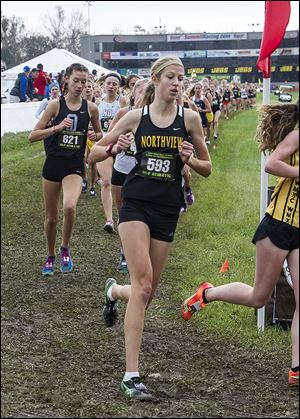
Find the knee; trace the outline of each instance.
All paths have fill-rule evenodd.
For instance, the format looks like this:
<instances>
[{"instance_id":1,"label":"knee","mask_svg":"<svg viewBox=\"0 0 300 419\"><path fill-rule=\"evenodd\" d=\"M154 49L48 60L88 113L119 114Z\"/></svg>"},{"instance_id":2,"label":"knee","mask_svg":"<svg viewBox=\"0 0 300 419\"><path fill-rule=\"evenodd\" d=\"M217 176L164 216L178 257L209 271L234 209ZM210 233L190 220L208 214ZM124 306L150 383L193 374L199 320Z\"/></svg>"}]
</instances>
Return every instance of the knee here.
<instances>
[{"instance_id":1,"label":"knee","mask_svg":"<svg viewBox=\"0 0 300 419\"><path fill-rule=\"evenodd\" d=\"M101 184L102 188L107 189L109 189L111 185L111 183L109 179L104 178L101 180Z\"/></svg>"},{"instance_id":2,"label":"knee","mask_svg":"<svg viewBox=\"0 0 300 419\"><path fill-rule=\"evenodd\" d=\"M152 296L152 280L148 280L144 279L146 280L140 282L138 286L136 287L135 292L137 298L145 307L148 306L149 303Z\"/></svg>"},{"instance_id":3,"label":"knee","mask_svg":"<svg viewBox=\"0 0 300 419\"><path fill-rule=\"evenodd\" d=\"M259 309L265 306L265 304L258 301L256 302L255 300L252 305L253 308L258 309Z\"/></svg>"},{"instance_id":4,"label":"knee","mask_svg":"<svg viewBox=\"0 0 300 419\"><path fill-rule=\"evenodd\" d=\"M252 307L258 309L262 308L263 307L267 304L268 300L268 298L267 297L259 296L255 296L252 298L251 305Z\"/></svg>"},{"instance_id":5,"label":"knee","mask_svg":"<svg viewBox=\"0 0 300 419\"><path fill-rule=\"evenodd\" d=\"M70 218L68 217L73 217L75 214L76 210L75 205L71 203L68 203L64 205L63 209L63 213L65 217Z\"/></svg>"},{"instance_id":6,"label":"knee","mask_svg":"<svg viewBox=\"0 0 300 419\"><path fill-rule=\"evenodd\" d=\"M47 226L48 227L56 227L58 221L58 217L57 216L47 215L45 219L45 223Z\"/></svg>"},{"instance_id":7,"label":"knee","mask_svg":"<svg viewBox=\"0 0 300 419\"><path fill-rule=\"evenodd\" d=\"M142 287L140 295L140 298L143 304L143 305L148 306L149 302L150 304L150 299L152 295L152 289L151 285L147 286Z\"/></svg>"}]
</instances>

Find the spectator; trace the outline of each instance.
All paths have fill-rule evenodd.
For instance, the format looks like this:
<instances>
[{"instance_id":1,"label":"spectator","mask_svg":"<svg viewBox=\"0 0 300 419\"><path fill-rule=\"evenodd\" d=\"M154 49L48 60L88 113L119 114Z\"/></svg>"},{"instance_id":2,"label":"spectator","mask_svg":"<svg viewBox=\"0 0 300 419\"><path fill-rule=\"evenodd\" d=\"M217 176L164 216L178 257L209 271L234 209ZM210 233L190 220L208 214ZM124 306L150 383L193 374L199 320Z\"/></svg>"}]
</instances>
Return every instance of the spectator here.
<instances>
[{"instance_id":1,"label":"spectator","mask_svg":"<svg viewBox=\"0 0 300 419\"><path fill-rule=\"evenodd\" d=\"M45 97L45 93L47 82L46 74L44 73L42 64L37 64L38 74L34 81L34 88L38 89L37 90L37 93L35 93L34 97L38 99L38 101L40 101Z\"/></svg>"},{"instance_id":2,"label":"spectator","mask_svg":"<svg viewBox=\"0 0 300 419\"><path fill-rule=\"evenodd\" d=\"M1 72L8 70L7 69L7 67L5 61L1 60Z\"/></svg>"},{"instance_id":3,"label":"spectator","mask_svg":"<svg viewBox=\"0 0 300 419\"><path fill-rule=\"evenodd\" d=\"M97 71L98 70L94 69L92 71L93 80L96 82L98 77L97 76Z\"/></svg>"},{"instance_id":4,"label":"spectator","mask_svg":"<svg viewBox=\"0 0 300 419\"><path fill-rule=\"evenodd\" d=\"M50 93L49 97L44 98L40 103L40 104L37 110L36 109L35 117L40 120L42 116L50 101L59 98L60 94L60 90L56 84L51 84L50 87ZM51 137L44 139L44 147L45 153L47 156L47 149L52 139ZM52 121L50 121L48 125L48 127L50 127L52 123Z\"/></svg>"},{"instance_id":5,"label":"spectator","mask_svg":"<svg viewBox=\"0 0 300 419\"><path fill-rule=\"evenodd\" d=\"M47 85L45 91L45 97L47 100L50 96L50 88L55 84L59 91L59 94L61 94L61 89L59 83L57 79L58 75L58 73L54 72L53 73L49 73L49 75L47 78Z\"/></svg>"},{"instance_id":6,"label":"spectator","mask_svg":"<svg viewBox=\"0 0 300 419\"><path fill-rule=\"evenodd\" d=\"M31 101L36 100L35 98L34 100L34 95L36 92L34 86L34 80L37 76L38 75L38 71L37 68L33 68L29 74L28 78L27 91L27 95Z\"/></svg>"},{"instance_id":7,"label":"spectator","mask_svg":"<svg viewBox=\"0 0 300 419\"><path fill-rule=\"evenodd\" d=\"M64 96L66 94L65 77L65 71L64 69L58 74L60 74L58 80L60 87L61 92Z\"/></svg>"},{"instance_id":8,"label":"spectator","mask_svg":"<svg viewBox=\"0 0 300 419\"><path fill-rule=\"evenodd\" d=\"M40 104L38 109L36 110L35 117L40 120L43 112L46 108L50 100L56 99L60 96L60 92L58 86L55 84L51 84L50 87L50 93L49 97L43 99Z\"/></svg>"},{"instance_id":9,"label":"spectator","mask_svg":"<svg viewBox=\"0 0 300 419\"><path fill-rule=\"evenodd\" d=\"M28 76L30 71L30 69L27 65L23 68L23 72L19 74L14 86L11 91L10 94L10 102L12 103L25 102L29 99L26 93L27 91L28 80Z\"/></svg>"}]
</instances>

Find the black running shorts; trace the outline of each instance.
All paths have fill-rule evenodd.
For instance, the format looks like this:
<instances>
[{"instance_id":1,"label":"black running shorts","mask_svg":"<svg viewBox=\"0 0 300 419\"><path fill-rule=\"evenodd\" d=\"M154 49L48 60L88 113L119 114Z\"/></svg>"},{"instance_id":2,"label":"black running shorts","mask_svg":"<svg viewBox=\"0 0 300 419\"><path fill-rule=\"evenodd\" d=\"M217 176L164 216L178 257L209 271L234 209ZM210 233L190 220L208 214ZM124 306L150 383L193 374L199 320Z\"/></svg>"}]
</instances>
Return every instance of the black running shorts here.
<instances>
[{"instance_id":1,"label":"black running shorts","mask_svg":"<svg viewBox=\"0 0 300 419\"><path fill-rule=\"evenodd\" d=\"M144 223L149 227L150 233L150 237L154 239L166 242L173 242L176 228L180 212L180 207L175 206L167 206L140 200L132 199L124 199L119 215L119 224L124 222L133 221L140 221Z\"/></svg>"},{"instance_id":2,"label":"black running shorts","mask_svg":"<svg viewBox=\"0 0 300 419\"><path fill-rule=\"evenodd\" d=\"M256 231L252 240L254 244L258 241L267 237L269 238L274 245L283 250L292 251L299 248L299 229L288 224L275 219L269 215L267 213L260 223Z\"/></svg>"},{"instance_id":3,"label":"black running shorts","mask_svg":"<svg viewBox=\"0 0 300 419\"><path fill-rule=\"evenodd\" d=\"M116 170L117 169L113 168L111 182L112 185L119 186L123 186L124 182L125 182L127 175L128 174L125 174Z\"/></svg>"},{"instance_id":4,"label":"black running shorts","mask_svg":"<svg viewBox=\"0 0 300 419\"><path fill-rule=\"evenodd\" d=\"M63 179L65 177L72 174L76 174L84 178L84 162L83 158L70 159L66 159L62 157L55 157L50 155L46 157L42 172L42 177L47 180L57 182L61 182Z\"/></svg>"}]
</instances>

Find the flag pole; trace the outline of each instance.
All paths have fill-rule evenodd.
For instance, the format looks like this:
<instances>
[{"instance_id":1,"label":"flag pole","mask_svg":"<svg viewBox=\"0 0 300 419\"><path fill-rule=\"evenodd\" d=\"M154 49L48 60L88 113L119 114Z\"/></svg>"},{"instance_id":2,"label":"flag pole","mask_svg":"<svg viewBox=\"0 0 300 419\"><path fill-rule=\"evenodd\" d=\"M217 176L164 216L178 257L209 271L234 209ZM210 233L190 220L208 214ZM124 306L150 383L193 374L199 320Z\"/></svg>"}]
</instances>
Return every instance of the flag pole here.
<instances>
[{"instance_id":1,"label":"flag pole","mask_svg":"<svg viewBox=\"0 0 300 419\"><path fill-rule=\"evenodd\" d=\"M268 201L268 175L265 169L266 161L267 163L268 153L263 153L262 151L261 156L261 179L260 198L261 196L260 203L260 221L263 218L267 207ZM263 105L267 105L270 104L270 78L263 78L263 102L262 100Z\"/></svg>"},{"instance_id":2,"label":"flag pole","mask_svg":"<svg viewBox=\"0 0 300 419\"><path fill-rule=\"evenodd\" d=\"M260 220L262 220L265 214L268 202L268 175L265 170L265 166L268 158L267 152L265 155L262 151L261 156L261 162L260 185ZM266 105L270 103L270 78L263 78L263 105ZM264 331L265 327L265 306L257 310L257 329L260 331Z\"/></svg>"},{"instance_id":3,"label":"flag pole","mask_svg":"<svg viewBox=\"0 0 300 419\"><path fill-rule=\"evenodd\" d=\"M271 55L280 44L283 38L289 21L291 10L290 1L265 1L265 19L260 50L260 52L256 66L263 74L263 105L267 105L270 104L270 87L271 65ZM262 219L266 211L268 200L268 174L264 171L268 156L261 153L261 177L260 200L260 219ZM265 323L265 307L257 310L257 327L259 331L264 331Z\"/></svg>"}]
</instances>

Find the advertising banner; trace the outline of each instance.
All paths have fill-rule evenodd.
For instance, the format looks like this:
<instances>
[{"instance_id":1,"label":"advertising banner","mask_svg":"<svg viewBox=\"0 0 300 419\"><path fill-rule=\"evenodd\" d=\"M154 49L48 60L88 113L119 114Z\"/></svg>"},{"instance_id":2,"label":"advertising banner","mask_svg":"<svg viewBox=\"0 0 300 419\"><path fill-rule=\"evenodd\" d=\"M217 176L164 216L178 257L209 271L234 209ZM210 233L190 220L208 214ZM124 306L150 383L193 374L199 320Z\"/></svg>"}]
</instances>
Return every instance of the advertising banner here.
<instances>
[{"instance_id":1,"label":"advertising banner","mask_svg":"<svg viewBox=\"0 0 300 419\"><path fill-rule=\"evenodd\" d=\"M186 42L195 41L218 40L236 40L247 39L247 33L242 32L244 33L210 33L188 34L177 34L167 35L167 38L168 42Z\"/></svg>"}]
</instances>

